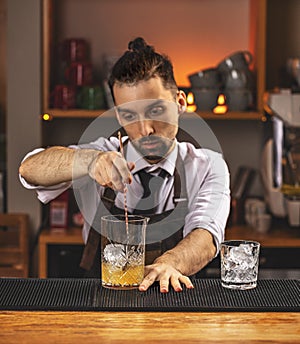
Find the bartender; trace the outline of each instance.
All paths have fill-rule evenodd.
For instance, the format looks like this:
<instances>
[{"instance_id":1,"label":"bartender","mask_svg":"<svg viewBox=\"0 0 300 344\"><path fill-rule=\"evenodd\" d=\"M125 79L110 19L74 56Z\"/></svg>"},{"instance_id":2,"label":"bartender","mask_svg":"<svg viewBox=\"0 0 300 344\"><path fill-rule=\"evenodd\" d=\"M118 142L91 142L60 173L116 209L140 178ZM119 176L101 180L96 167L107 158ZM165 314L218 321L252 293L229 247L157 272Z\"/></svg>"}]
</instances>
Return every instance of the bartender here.
<instances>
[{"instance_id":1,"label":"bartender","mask_svg":"<svg viewBox=\"0 0 300 344\"><path fill-rule=\"evenodd\" d=\"M153 223L153 232L148 232L159 240L147 246L148 259L143 280L139 287L139 291L145 291L156 281L160 282L160 292L168 292L171 284L175 291L181 291L183 287L194 288L190 277L203 268L218 254L220 245L224 238L225 227L230 207L229 174L226 164L220 153L196 146L192 143L177 140L179 116L186 111L186 97L183 91L178 89L173 72L173 67L168 57L158 53L141 38L137 38L129 43L128 49L114 65L109 80L109 84L114 101L117 119L124 131L120 145L120 137L99 138L94 142L66 147L57 146L37 149L25 156L19 169L21 182L25 187L36 190L41 201L47 203L69 188L76 184L84 200L90 199L90 203L82 202L83 212L86 222L83 229L83 235L86 246L81 265L88 270L93 268L99 242L94 224L101 203L111 213L124 212L123 193L126 186L127 205L129 214L143 214L149 217ZM155 176L158 181L150 183ZM97 205L95 210L90 204Z\"/></svg>"}]
</instances>

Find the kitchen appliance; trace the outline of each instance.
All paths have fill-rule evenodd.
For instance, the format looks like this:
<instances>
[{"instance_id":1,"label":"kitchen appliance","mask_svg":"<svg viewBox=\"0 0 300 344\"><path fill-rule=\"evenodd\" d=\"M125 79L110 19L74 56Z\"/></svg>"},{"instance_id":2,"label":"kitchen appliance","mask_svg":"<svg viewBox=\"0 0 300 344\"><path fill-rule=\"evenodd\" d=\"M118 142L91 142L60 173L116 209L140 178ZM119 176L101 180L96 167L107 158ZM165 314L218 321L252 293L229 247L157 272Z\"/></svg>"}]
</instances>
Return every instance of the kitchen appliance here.
<instances>
[{"instance_id":1,"label":"kitchen appliance","mask_svg":"<svg viewBox=\"0 0 300 344\"><path fill-rule=\"evenodd\" d=\"M265 108L270 114L270 112L281 119L287 127L297 128L298 126L300 129L300 93L295 93L290 89L278 89L273 91L266 94L266 98L265 100L266 104Z\"/></svg>"},{"instance_id":2,"label":"kitchen appliance","mask_svg":"<svg viewBox=\"0 0 300 344\"><path fill-rule=\"evenodd\" d=\"M300 129L300 93L293 88L290 89L278 89L265 94L264 105L265 109L268 113L273 115L273 137L267 141L263 150L261 166L261 170L265 193L265 199L273 215L284 218L287 214L290 226L300 226Z\"/></svg>"}]
</instances>

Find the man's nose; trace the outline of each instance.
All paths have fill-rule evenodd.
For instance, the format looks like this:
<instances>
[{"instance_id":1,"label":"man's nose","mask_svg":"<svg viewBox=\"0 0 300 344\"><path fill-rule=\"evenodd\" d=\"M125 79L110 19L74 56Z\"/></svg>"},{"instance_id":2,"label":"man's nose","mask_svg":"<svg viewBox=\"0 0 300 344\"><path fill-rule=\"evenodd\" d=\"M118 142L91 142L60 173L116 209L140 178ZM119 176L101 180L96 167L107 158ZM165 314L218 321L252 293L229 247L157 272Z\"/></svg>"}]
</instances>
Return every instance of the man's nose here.
<instances>
[{"instance_id":1,"label":"man's nose","mask_svg":"<svg viewBox=\"0 0 300 344\"><path fill-rule=\"evenodd\" d=\"M144 136L149 136L149 135L154 133L154 129L153 122L152 120L141 120L143 121L139 121L139 130L141 135Z\"/></svg>"}]
</instances>

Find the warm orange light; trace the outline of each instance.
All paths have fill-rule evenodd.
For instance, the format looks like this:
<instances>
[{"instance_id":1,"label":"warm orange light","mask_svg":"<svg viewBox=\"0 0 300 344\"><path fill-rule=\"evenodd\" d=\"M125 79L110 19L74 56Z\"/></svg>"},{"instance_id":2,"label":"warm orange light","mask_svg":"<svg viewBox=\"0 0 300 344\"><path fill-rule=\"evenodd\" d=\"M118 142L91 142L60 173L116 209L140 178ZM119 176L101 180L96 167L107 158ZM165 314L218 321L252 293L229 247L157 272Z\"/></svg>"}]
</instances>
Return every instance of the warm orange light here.
<instances>
[{"instance_id":1,"label":"warm orange light","mask_svg":"<svg viewBox=\"0 0 300 344\"><path fill-rule=\"evenodd\" d=\"M225 98L224 94L220 94L218 98L218 105L224 105L225 103Z\"/></svg>"},{"instance_id":2,"label":"warm orange light","mask_svg":"<svg viewBox=\"0 0 300 344\"><path fill-rule=\"evenodd\" d=\"M188 105L187 108L187 112L195 112L197 110L197 106L194 104L192 105Z\"/></svg>"},{"instance_id":3,"label":"warm orange light","mask_svg":"<svg viewBox=\"0 0 300 344\"><path fill-rule=\"evenodd\" d=\"M46 113L45 112L42 116L42 118L44 121L48 121L52 120L52 116L50 114Z\"/></svg>"},{"instance_id":4,"label":"warm orange light","mask_svg":"<svg viewBox=\"0 0 300 344\"><path fill-rule=\"evenodd\" d=\"M188 105L192 105L194 102L194 96L192 92L189 92L187 96L187 103Z\"/></svg>"},{"instance_id":5,"label":"warm orange light","mask_svg":"<svg viewBox=\"0 0 300 344\"><path fill-rule=\"evenodd\" d=\"M197 108L197 107L194 103L194 96L192 92L189 92L187 95L187 112L195 112Z\"/></svg>"},{"instance_id":6,"label":"warm orange light","mask_svg":"<svg viewBox=\"0 0 300 344\"><path fill-rule=\"evenodd\" d=\"M226 98L224 94L220 94L218 97L217 104L218 104L213 110L214 113L217 114L225 114L228 110L228 106L226 104Z\"/></svg>"},{"instance_id":7,"label":"warm orange light","mask_svg":"<svg viewBox=\"0 0 300 344\"><path fill-rule=\"evenodd\" d=\"M267 117L266 116L262 116L261 118L262 122L267 122Z\"/></svg>"}]
</instances>

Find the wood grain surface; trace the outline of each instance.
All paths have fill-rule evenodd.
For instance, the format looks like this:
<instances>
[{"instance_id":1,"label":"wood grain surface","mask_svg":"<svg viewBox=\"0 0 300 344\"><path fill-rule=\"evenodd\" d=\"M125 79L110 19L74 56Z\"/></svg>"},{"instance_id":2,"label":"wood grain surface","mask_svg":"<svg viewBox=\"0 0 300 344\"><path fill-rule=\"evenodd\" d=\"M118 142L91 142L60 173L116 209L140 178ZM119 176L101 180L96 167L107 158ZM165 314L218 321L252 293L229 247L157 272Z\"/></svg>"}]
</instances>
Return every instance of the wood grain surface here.
<instances>
[{"instance_id":1,"label":"wood grain surface","mask_svg":"<svg viewBox=\"0 0 300 344\"><path fill-rule=\"evenodd\" d=\"M23 312L1 311L0 316L0 343L88 343L132 343L247 343L300 343L300 313L241 313L237 312L223 313L154 312L44 312Z\"/></svg>"}]
</instances>

